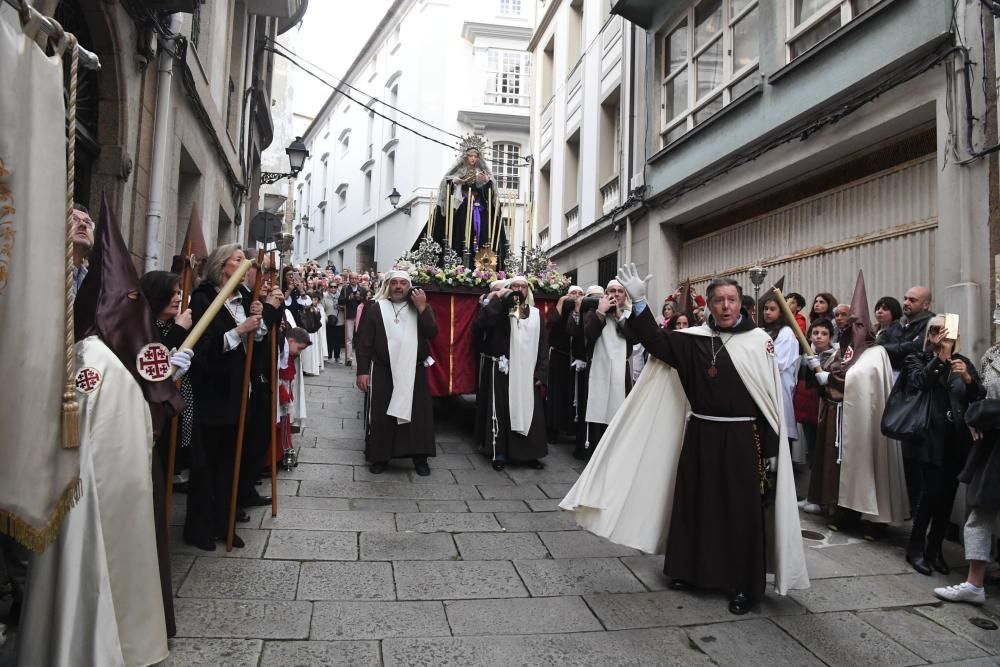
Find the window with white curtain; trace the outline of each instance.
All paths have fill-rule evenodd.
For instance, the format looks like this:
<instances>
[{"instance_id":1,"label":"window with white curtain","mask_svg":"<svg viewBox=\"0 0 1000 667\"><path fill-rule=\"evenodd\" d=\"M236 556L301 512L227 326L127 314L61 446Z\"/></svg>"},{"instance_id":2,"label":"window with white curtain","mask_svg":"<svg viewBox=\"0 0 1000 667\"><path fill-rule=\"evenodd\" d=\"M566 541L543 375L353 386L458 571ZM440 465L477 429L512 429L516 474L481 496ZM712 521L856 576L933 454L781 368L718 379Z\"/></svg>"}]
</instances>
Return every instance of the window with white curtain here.
<instances>
[{"instance_id":1,"label":"window with white curtain","mask_svg":"<svg viewBox=\"0 0 1000 667\"><path fill-rule=\"evenodd\" d=\"M492 157L491 166L494 176L496 188L500 190L519 190L519 175L520 145L515 143L497 142L492 145Z\"/></svg>"},{"instance_id":2,"label":"window with white curtain","mask_svg":"<svg viewBox=\"0 0 1000 667\"><path fill-rule=\"evenodd\" d=\"M530 53L525 52L490 49L488 53L487 86L486 103L491 104L510 106L529 106Z\"/></svg>"},{"instance_id":3,"label":"window with white curtain","mask_svg":"<svg viewBox=\"0 0 1000 667\"><path fill-rule=\"evenodd\" d=\"M849 22L883 0L787 0L788 31L787 48L789 62L798 57Z\"/></svg>"},{"instance_id":4,"label":"window with white curtain","mask_svg":"<svg viewBox=\"0 0 1000 667\"><path fill-rule=\"evenodd\" d=\"M658 39L659 68L661 73L661 145L668 145L756 86L759 81L759 41L758 30L759 0L701 0L691 3L684 15L663 32Z\"/></svg>"}]
</instances>

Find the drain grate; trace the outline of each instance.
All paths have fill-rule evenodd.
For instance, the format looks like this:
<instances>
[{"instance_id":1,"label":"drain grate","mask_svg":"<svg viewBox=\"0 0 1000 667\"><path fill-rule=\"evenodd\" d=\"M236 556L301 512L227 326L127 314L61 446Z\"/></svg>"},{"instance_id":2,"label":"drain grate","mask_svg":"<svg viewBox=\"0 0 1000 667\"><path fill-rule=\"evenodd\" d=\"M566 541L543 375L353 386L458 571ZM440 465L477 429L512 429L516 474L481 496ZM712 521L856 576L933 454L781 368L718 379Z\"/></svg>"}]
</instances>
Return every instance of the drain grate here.
<instances>
[{"instance_id":1,"label":"drain grate","mask_svg":"<svg viewBox=\"0 0 1000 667\"><path fill-rule=\"evenodd\" d=\"M970 623L981 629L986 630L998 630L998 625L994 621L987 619L978 617L974 617L969 619Z\"/></svg>"},{"instance_id":2,"label":"drain grate","mask_svg":"<svg viewBox=\"0 0 1000 667\"><path fill-rule=\"evenodd\" d=\"M801 532L801 536L805 539L817 541L822 541L826 539L826 535L822 533L815 531L803 529Z\"/></svg>"}]
</instances>

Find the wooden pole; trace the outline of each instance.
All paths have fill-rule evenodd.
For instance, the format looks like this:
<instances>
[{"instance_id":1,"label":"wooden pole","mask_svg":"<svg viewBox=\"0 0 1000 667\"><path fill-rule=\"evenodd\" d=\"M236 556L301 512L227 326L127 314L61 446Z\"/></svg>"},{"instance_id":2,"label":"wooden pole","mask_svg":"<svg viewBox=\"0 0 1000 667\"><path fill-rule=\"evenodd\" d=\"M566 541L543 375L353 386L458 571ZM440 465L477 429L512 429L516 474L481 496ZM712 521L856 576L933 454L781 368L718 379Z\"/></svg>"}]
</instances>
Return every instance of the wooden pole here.
<instances>
[{"instance_id":1,"label":"wooden pole","mask_svg":"<svg viewBox=\"0 0 1000 667\"><path fill-rule=\"evenodd\" d=\"M271 452L270 456L271 468L271 479L272 517L276 517L278 512L278 504L276 460L276 451L278 442L277 425L278 377L278 370L277 341L280 322L271 333L270 347L271 357L270 363L271 369L271 408L270 412L271 418ZM271 251L270 255L271 275L271 286L273 290L277 276L275 252Z\"/></svg>"},{"instance_id":2,"label":"wooden pole","mask_svg":"<svg viewBox=\"0 0 1000 667\"><path fill-rule=\"evenodd\" d=\"M256 331L247 333L245 362L241 394L241 404L238 425L230 502L226 540L226 552L232 552L237 504L237 498L241 459L246 428L245 422L247 416L251 369ZM250 303L251 305L258 300L262 284L260 277L260 267L258 271ZM262 248L258 252L258 267L262 266L265 252Z\"/></svg>"},{"instance_id":3,"label":"wooden pole","mask_svg":"<svg viewBox=\"0 0 1000 667\"><path fill-rule=\"evenodd\" d=\"M179 421L182 415L175 415L171 417L170 424L167 467L166 474L165 519L168 532L171 519L173 495L173 480L176 463L176 451L179 427ZM187 240L184 246L184 266L181 279L182 294L180 312L184 312L187 308L191 289L191 278L192 270L190 264L190 258L193 252L193 241ZM175 384L179 390L182 380L178 380Z\"/></svg>"},{"instance_id":4,"label":"wooden pole","mask_svg":"<svg viewBox=\"0 0 1000 667\"><path fill-rule=\"evenodd\" d=\"M814 356L815 353L812 347L799 327L794 315L791 311L781 290L775 286L773 288L775 297L784 316L788 324L795 334L802 347L809 355Z\"/></svg>"}]
</instances>

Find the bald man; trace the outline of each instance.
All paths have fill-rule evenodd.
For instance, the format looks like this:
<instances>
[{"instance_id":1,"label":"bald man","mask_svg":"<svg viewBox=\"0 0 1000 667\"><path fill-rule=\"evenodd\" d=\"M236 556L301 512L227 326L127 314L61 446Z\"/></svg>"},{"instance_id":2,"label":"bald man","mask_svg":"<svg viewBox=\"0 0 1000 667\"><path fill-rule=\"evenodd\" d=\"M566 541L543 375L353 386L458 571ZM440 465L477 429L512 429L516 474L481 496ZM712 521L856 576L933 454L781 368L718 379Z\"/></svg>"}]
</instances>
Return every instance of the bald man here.
<instances>
[{"instance_id":1,"label":"bald man","mask_svg":"<svg viewBox=\"0 0 1000 667\"><path fill-rule=\"evenodd\" d=\"M924 286L914 286L905 292L903 303L903 318L891 326L880 340L887 352L894 370L902 370L907 355L923 350L928 324L935 313L930 310L932 295L930 289Z\"/></svg>"}]
</instances>

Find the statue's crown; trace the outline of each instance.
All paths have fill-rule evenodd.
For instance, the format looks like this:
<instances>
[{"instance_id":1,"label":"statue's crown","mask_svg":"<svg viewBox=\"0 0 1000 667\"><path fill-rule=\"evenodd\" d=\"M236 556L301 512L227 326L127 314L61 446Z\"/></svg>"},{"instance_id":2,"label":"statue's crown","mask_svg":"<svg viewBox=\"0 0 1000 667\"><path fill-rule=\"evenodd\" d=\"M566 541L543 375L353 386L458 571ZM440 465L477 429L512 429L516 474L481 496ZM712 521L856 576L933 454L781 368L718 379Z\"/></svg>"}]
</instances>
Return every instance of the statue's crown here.
<instances>
[{"instance_id":1,"label":"statue's crown","mask_svg":"<svg viewBox=\"0 0 1000 667\"><path fill-rule=\"evenodd\" d=\"M475 150L482 154L487 144L486 138L473 134L469 134L462 138L460 145L460 153L464 154L470 150Z\"/></svg>"}]
</instances>

